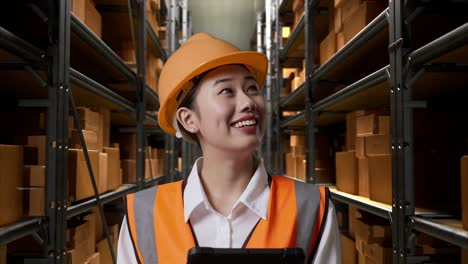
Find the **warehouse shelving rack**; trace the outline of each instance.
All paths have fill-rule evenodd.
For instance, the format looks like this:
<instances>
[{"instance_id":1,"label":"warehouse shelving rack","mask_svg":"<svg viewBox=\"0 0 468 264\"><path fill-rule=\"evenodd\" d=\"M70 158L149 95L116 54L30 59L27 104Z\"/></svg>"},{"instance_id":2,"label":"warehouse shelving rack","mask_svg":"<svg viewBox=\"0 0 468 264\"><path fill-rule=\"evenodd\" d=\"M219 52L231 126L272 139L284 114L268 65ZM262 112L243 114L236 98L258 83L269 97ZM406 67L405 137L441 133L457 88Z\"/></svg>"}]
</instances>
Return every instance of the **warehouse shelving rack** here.
<instances>
[{"instance_id":1,"label":"warehouse shelving rack","mask_svg":"<svg viewBox=\"0 0 468 264\"><path fill-rule=\"evenodd\" d=\"M8 83L14 82L18 85L11 89L2 89L2 93L16 100L14 107L47 108L46 148L46 192L44 217L25 217L18 222L0 228L0 244L5 244L32 234L47 246L43 257L35 260L39 263L66 263L66 220L98 206L106 236L115 263L115 253L111 247L102 205L123 197L127 194L166 181L166 175L145 180L143 176L145 172L146 133L158 132L156 117L149 114L145 111L159 109L159 98L145 83L146 51L155 52L164 62L167 58L166 52L146 18L146 0L138 1L130 0L125 8L121 7L111 11L119 12L124 10L129 12L130 30L136 45L137 69L136 73L110 48L70 11L70 1L28 1L20 3L9 4L4 8L11 14L18 12L20 17L4 16L0 28L0 57L2 62L0 69L2 81ZM72 109L77 120L76 105L103 106L111 110L111 122L113 126L121 127L120 131L137 131L137 184L123 184L117 189L69 206L67 192L68 114ZM35 32L21 30L29 20L20 21L28 9L30 17L40 22L32 28ZM78 128L90 175L93 175L81 129ZM167 12L165 1L161 1L161 15L165 16ZM95 195L97 191L96 184L91 176ZM15 32L16 26L20 27L19 32L20 36ZM103 5L103 10L112 7Z\"/></svg>"},{"instance_id":2,"label":"warehouse shelving rack","mask_svg":"<svg viewBox=\"0 0 468 264\"><path fill-rule=\"evenodd\" d=\"M314 48L323 35L324 23L323 14L327 13L328 0L305 0L305 12L281 50L281 20L291 15L292 0L278 0L272 8L276 13L277 19L272 27L276 32L276 39L266 40L274 43L276 51L270 59L276 67L272 73L272 78L276 78L274 111L270 112L276 122L267 129L278 131L275 137L276 151L273 158L277 160L276 167L270 168L280 174L284 173L284 167L281 147L284 135L293 132L306 134L307 181L315 184L315 133L327 126L332 126L343 121L346 113L353 110L386 106L391 109L392 152L393 204L381 204L362 197L341 192L331 187L331 196L332 200L357 207L370 213L388 219L392 226L394 263L419 263L431 259L427 256L415 256L414 232L425 233L463 248L468 248L468 231L462 229L460 220L454 219L454 215L445 215L421 211L414 206L413 131L413 109L427 106L426 97L447 93L448 87L456 87L459 91L466 87L468 43L468 20L434 40L424 43L417 49L412 48L412 40L411 25L415 18L435 5L441 10L448 9L454 12L466 9L468 3L461 1L449 1L438 5L437 1L389 1L389 6L325 63L321 66L315 63ZM304 57L306 61L306 75L305 82L287 96L280 100L279 93L283 83L282 68L299 68ZM424 81L419 80L426 78L430 81L432 74L446 75L443 81L445 90L439 86L432 95L424 86ZM281 115L282 111L301 111L296 115L283 119ZM331 91L330 84L343 86L337 91ZM381 58L375 55L380 53L386 56ZM438 65L447 61L451 64ZM306 46L302 51L301 45Z\"/></svg>"}]
</instances>

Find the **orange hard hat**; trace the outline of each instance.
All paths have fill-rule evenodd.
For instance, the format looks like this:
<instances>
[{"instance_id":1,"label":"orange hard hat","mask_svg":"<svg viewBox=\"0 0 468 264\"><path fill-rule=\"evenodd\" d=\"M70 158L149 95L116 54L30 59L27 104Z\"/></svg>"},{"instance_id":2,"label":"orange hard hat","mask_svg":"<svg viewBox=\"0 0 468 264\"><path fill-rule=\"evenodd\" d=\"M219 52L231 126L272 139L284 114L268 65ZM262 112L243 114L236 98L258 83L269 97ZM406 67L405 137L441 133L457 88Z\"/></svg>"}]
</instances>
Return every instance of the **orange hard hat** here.
<instances>
[{"instance_id":1,"label":"orange hard hat","mask_svg":"<svg viewBox=\"0 0 468 264\"><path fill-rule=\"evenodd\" d=\"M161 72L158 85L158 91L160 103L160 107L158 117L159 126L166 132L170 134L175 135L178 130L175 120L175 113L178 107L188 92L192 89L194 85L191 81L196 77L205 72L220 66L232 64L244 64L256 80L259 87L262 87L267 73L268 63L266 56L262 53L251 51L242 51L233 45L225 41L216 38L206 33L197 33L190 38L175 51L166 62Z\"/></svg>"}]
</instances>

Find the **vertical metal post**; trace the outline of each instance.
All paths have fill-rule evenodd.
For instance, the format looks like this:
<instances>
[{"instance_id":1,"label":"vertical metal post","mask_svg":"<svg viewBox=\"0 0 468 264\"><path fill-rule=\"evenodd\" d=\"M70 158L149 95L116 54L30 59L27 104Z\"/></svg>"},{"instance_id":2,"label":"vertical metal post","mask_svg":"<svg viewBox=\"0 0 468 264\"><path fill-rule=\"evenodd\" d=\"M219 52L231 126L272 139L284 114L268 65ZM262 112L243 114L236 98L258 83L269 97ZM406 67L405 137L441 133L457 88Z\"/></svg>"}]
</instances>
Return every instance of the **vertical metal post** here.
<instances>
[{"instance_id":1,"label":"vertical metal post","mask_svg":"<svg viewBox=\"0 0 468 264\"><path fill-rule=\"evenodd\" d=\"M46 162L46 176L45 213L50 222L48 232L47 254L51 259L50 263L65 263L66 251L66 224L67 190L68 140L68 100L69 78L69 58L70 36L70 10L69 1L56 1L48 0L49 9L48 32L48 95L49 105L47 109Z\"/></svg>"},{"instance_id":2,"label":"vertical metal post","mask_svg":"<svg viewBox=\"0 0 468 264\"><path fill-rule=\"evenodd\" d=\"M406 103L411 99L411 89L406 89L405 84L405 66L403 60L404 38L404 2L400 0L389 1L390 8L389 47L391 79L390 95L391 103L392 160L392 207L393 225L392 223L394 263L407 263L414 252L414 236L412 233L412 226L410 222L410 216L414 215L415 210L414 201L414 186L412 124L412 110Z\"/></svg>"},{"instance_id":3,"label":"vertical metal post","mask_svg":"<svg viewBox=\"0 0 468 264\"><path fill-rule=\"evenodd\" d=\"M257 51L259 52L263 52L262 37L262 29L263 27L262 22L263 24L262 17L262 12L257 12L257 18L256 16L257 24Z\"/></svg>"},{"instance_id":4,"label":"vertical metal post","mask_svg":"<svg viewBox=\"0 0 468 264\"><path fill-rule=\"evenodd\" d=\"M265 148L265 152L264 161L266 169L271 169L272 137L272 123L273 119L272 106L272 92L271 94L272 86L272 39L271 35L272 31L272 8L273 0L266 0L265 10L266 16L265 24L266 23L265 37L266 55L269 61L268 69L265 87L266 103L266 112L267 116L266 125L266 139L264 140Z\"/></svg>"},{"instance_id":5,"label":"vertical metal post","mask_svg":"<svg viewBox=\"0 0 468 264\"><path fill-rule=\"evenodd\" d=\"M177 179L178 175L177 167L178 163L177 139L174 136L166 135L166 143L165 150L166 148L165 167L165 174L168 175L169 182L173 182ZM168 14L167 26L166 26L169 30L166 35L167 35L168 51L168 57L175 51L177 47L176 28L177 22L176 24L177 11L178 9L177 0L170 0L169 15Z\"/></svg>"},{"instance_id":6,"label":"vertical metal post","mask_svg":"<svg viewBox=\"0 0 468 264\"><path fill-rule=\"evenodd\" d=\"M184 179L187 178L190 172L192 163L193 163L193 156L192 149L193 145L184 140L182 140L182 170L181 174ZM180 0L180 4L182 9L182 35L181 44L185 42L188 39L189 35L189 23L188 4L188 0Z\"/></svg>"},{"instance_id":7,"label":"vertical metal post","mask_svg":"<svg viewBox=\"0 0 468 264\"><path fill-rule=\"evenodd\" d=\"M315 7L314 2L318 2L320 1L309 0L305 0L305 24L304 28L305 32L305 58L306 62L305 97L305 129L306 151L306 181L309 182L315 183L315 161L316 157L315 144L315 113L312 112L313 97L316 83L312 82L312 75L315 69L314 63L315 59L314 55L315 35L313 23L313 17L315 14Z\"/></svg>"},{"instance_id":8,"label":"vertical metal post","mask_svg":"<svg viewBox=\"0 0 468 264\"><path fill-rule=\"evenodd\" d=\"M144 187L146 150L145 130L144 126L146 113L145 100L146 69L146 22L146 0L140 0L138 7L138 27L137 50L137 100L138 98L137 107L137 128L136 165L136 172L138 189L142 189Z\"/></svg>"},{"instance_id":9,"label":"vertical metal post","mask_svg":"<svg viewBox=\"0 0 468 264\"><path fill-rule=\"evenodd\" d=\"M280 53L282 45L282 26L280 20L280 13L279 8L280 4L280 0L276 0L276 21L275 26L277 34L276 38L275 53L276 79L276 85L274 101L275 110L274 111L275 144L276 145L275 152L275 169L276 174L283 174L285 171L284 167L283 146L283 141L282 130L280 126L281 117L282 113L280 105L281 93L282 88L283 90L283 85L282 66L280 60Z\"/></svg>"}]
</instances>

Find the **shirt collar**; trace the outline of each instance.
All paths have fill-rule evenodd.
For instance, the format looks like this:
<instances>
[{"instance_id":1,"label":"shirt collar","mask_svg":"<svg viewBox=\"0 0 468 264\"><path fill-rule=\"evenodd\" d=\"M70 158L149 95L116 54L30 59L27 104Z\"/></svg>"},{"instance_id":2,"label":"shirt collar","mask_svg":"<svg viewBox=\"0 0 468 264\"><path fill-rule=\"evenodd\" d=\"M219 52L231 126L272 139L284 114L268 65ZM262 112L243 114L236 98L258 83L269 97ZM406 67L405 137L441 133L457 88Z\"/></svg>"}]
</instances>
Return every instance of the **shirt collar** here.
<instances>
[{"instance_id":1,"label":"shirt collar","mask_svg":"<svg viewBox=\"0 0 468 264\"><path fill-rule=\"evenodd\" d=\"M265 221L267 218L268 205L270 190L268 183L268 175L264 166L263 161L260 161L258 166L248 185L237 201L233 208L235 208L238 203L242 203L253 212ZM184 204L184 222L188 221L193 211L199 206L203 204L207 210L211 208L211 206L208 200L201 184L198 172L198 168L202 161L202 157L196 160L187 180L183 196Z\"/></svg>"}]
</instances>

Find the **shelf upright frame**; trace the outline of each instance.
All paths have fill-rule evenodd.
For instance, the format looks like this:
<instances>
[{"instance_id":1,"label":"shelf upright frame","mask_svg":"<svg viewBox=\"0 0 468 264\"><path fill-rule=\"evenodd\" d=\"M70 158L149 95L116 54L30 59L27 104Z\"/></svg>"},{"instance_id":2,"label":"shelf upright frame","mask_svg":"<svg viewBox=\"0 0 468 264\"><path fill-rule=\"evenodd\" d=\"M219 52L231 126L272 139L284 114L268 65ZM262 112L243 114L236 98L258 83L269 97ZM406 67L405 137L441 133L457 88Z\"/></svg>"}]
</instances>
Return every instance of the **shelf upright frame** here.
<instances>
[{"instance_id":1,"label":"shelf upright frame","mask_svg":"<svg viewBox=\"0 0 468 264\"><path fill-rule=\"evenodd\" d=\"M304 110L305 116L305 131L306 153L306 182L315 183L315 161L316 157L315 148L315 136L316 114L312 111L313 105L314 91L317 83L313 81L313 74L315 70L315 63L314 65L315 57L314 52L307 52L314 50L314 41L316 37L316 33L314 30L314 18L316 11L316 6L318 5L318 1L312 0L305 0L305 12L304 16L305 22L304 28L305 38L305 57L306 63L305 76L306 74L305 83L305 100L304 104L305 108Z\"/></svg>"},{"instance_id":2,"label":"shelf upright frame","mask_svg":"<svg viewBox=\"0 0 468 264\"><path fill-rule=\"evenodd\" d=\"M283 148L282 140L283 138L283 134L280 126L282 113L280 105L281 97L281 90L283 86L283 82L282 69L283 71L282 63L280 60L280 55L282 44L282 26L280 20L280 0L276 0L276 17L275 21L276 39L275 52L274 56L274 60L276 75L276 81L275 86L276 86L274 98L274 109L273 113L274 117L274 127L272 125L272 129L274 128L275 136L274 141L276 145L274 155L275 162L274 170L275 174L283 174L285 171L284 167ZM261 24L261 19L256 22ZM261 14L259 17L261 18Z\"/></svg>"},{"instance_id":3,"label":"shelf upright frame","mask_svg":"<svg viewBox=\"0 0 468 264\"><path fill-rule=\"evenodd\" d=\"M405 46L410 43L405 43L405 24L406 22L404 1L398 0L389 1L390 18L389 29L389 45L391 85L390 90L391 127L392 135L391 141L392 151L392 204L393 262L397 264L408 263L413 257L415 249L415 234L412 233L412 226L411 217L415 215L414 194L413 143L412 126L412 110L410 106L411 91L406 89L406 70L404 58Z\"/></svg>"},{"instance_id":4,"label":"shelf upright frame","mask_svg":"<svg viewBox=\"0 0 468 264\"><path fill-rule=\"evenodd\" d=\"M272 17L273 5L276 0L266 0L265 9L266 19L265 17L266 24L265 33L265 37L266 55L268 59L268 65L267 76L265 81L264 90L266 110L266 127L264 143L263 144L264 148L263 152L264 156L265 167L270 170L272 169L272 127L273 116L272 107L272 77L273 71L272 67L274 66L272 62L273 57L272 50Z\"/></svg>"},{"instance_id":5,"label":"shelf upright frame","mask_svg":"<svg viewBox=\"0 0 468 264\"><path fill-rule=\"evenodd\" d=\"M67 199L68 133L69 72L70 38L70 1L55 1L49 0L48 33L48 50L47 54L48 64L48 69L47 73L48 77L48 95L49 105L47 109L46 150L46 174L45 213L49 220L48 237L47 242L46 253L49 258L51 263L65 263L66 251L66 229Z\"/></svg>"},{"instance_id":6,"label":"shelf upright frame","mask_svg":"<svg viewBox=\"0 0 468 264\"><path fill-rule=\"evenodd\" d=\"M146 0L138 1L138 25L136 42L137 74L137 85L136 89L137 97L137 106L136 117L137 121L136 132L137 141L136 150L136 163L137 189L140 190L144 188L145 176L146 143L146 134L144 125L146 113L145 96L146 72L146 55L147 51L146 30Z\"/></svg>"},{"instance_id":7,"label":"shelf upright frame","mask_svg":"<svg viewBox=\"0 0 468 264\"><path fill-rule=\"evenodd\" d=\"M165 175L168 175L168 182L175 182L178 178L178 170L177 172L178 158L177 143L178 139L174 136L170 135L166 135L165 144ZM166 29L167 27L169 30L168 34L166 34L167 38L168 52L168 57L172 55L175 51L177 47L176 30L177 25L176 20L178 8L177 0L170 0L169 14L168 16Z\"/></svg>"}]
</instances>

